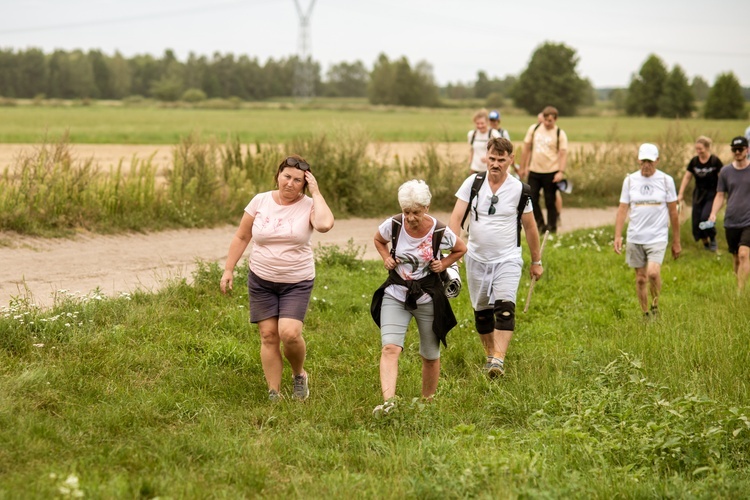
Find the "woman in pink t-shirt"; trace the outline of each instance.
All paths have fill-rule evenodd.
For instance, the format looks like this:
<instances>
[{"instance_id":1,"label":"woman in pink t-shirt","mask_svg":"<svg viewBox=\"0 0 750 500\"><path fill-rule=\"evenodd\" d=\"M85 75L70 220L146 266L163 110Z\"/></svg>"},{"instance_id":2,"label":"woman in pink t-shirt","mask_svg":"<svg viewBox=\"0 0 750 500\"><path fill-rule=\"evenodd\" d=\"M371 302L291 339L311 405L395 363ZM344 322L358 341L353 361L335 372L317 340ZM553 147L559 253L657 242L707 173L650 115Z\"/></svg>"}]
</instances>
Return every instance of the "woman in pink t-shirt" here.
<instances>
[{"instance_id":1,"label":"woman in pink t-shirt","mask_svg":"<svg viewBox=\"0 0 750 500\"><path fill-rule=\"evenodd\" d=\"M307 162L300 155L290 155L279 165L276 177L277 190L257 194L246 207L239 227L231 242L220 286L223 293L233 288L234 269L248 245L252 241L250 270L248 280L251 322L258 324L261 337L261 361L268 386L269 400L281 400L280 389L283 366L281 342L284 346L284 355L290 363L293 371L293 397L302 401L309 396L308 375L303 366L306 354L306 346L302 334L302 327L314 282L315 272L312 248L310 241L314 229L324 234L333 227L334 217L323 196ZM306 187L310 192L310 197L304 194Z\"/></svg>"}]
</instances>

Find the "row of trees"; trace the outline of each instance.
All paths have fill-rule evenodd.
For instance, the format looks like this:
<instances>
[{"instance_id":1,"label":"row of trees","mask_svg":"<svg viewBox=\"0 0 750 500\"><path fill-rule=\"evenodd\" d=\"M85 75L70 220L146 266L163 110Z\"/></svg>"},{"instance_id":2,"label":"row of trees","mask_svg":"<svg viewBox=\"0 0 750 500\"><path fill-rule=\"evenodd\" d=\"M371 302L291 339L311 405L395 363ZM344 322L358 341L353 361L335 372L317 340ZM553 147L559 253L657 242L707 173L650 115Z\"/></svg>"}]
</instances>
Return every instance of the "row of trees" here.
<instances>
[{"instance_id":1,"label":"row of trees","mask_svg":"<svg viewBox=\"0 0 750 500\"><path fill-rule=\"evenodd\" d=\"M69 52L58 50L48 55L34 48L20 51L0 50L0 95L15 98L32 98L42 95L50 98L71 99L79 98L118 99L134 95L148 96L167 101L178 100L187 89L198 89L210 98L224 98L237 97L244 100L260 100L272 97L292 95L295 70L299 60L295 57L277 60L270 59L263 64L253 57L216 53L211 58L190 54L185 62L179 61L170 49L159 59L147 54L126 58L119 53L109 56L97 50L86 52L78 50ZM316 95L362 97L366 95L369 73L361 62L339 64L330 68L326 82L320 78L320 65L314 62L307 62L313 66L314 83Z\"/></svg>"},{"instance_id":2,"label":"row of trees","mask_svg":"<svg viewBox=\"0 0 750 500\"><path fill-rule=\"evenodd\" d=\"M295 74L301 63L296 57L260 62L255 58L216 53L211 58L190 54L186 61L179 61L170 49L160 59L146 54L127 58L118 53L110 56L97 50L87 52L58 50L50 54L34 48L20 51L0 50L0 96L15 98L33 98L39 96L67 99L83 98L120 99L135 95L147 96L167 101L212 98L238 98L244 100L260 100L293 95ZM435 83L432 66L424 61L411 65L405 56L391 62L385 54L380 55L369 71L361 61L339 63L331 67L322 79L320 64L310 60L303 63L313 75L315 95L335 97L368 97L371 103L413 106L438 106L441 98L484 98L488 106L501 107L505 99L512 98L517 106L533 114L548 104L554 104L563 115L574 115L580 107L595 104L596 94L590 81L579 76L577 71L578 57L575 50L565 45L547 42L536 49L527 67L518 77L490 78L486 72L479 70L476 80L469 84L451 84L440 90ZM677 64L669 71L659 56L651 55L632 79L628 88L611 91L611 99L630 115L685 117L694 111L696 98L706 101L705 116L720 118L739 118L745 116L743 90L733 73L719 76L713 87L697 76L690 85L684 72Z\"/></svg>"},{"instance_id":3,"label":"row of trees","mask_svg":"<svg viewBox=\"0 0 750 500\"><path fill-rule=\"evenodd\" d=\"M720 75L711 88L702 78L696 77L690 85L686 75L680 66L676 65L669 72L663 61L657 56L652 54L646 60L637 74L633 76L625 97L625 110L628 115L660 116L670 118L681 118L690 116L694 112L696 96L706 101L703 115L709 118L744 118L746 114L743 90L735 75L731 72Z\"/></svg>"}]
</instances>

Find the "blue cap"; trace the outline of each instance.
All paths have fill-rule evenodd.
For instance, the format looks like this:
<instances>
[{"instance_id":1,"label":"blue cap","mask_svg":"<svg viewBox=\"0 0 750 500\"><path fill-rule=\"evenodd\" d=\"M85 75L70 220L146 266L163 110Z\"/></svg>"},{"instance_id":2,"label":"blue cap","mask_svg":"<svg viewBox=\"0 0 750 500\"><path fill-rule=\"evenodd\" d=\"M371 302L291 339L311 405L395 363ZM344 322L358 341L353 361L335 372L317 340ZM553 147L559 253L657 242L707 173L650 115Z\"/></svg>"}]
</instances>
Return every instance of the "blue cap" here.
<instances>
[{"instance_id":1,"label":"blue cap","mask_svg":"<svg viewBox=\"0 0 750 500\"><path fill-rule=\"evenodd\" d=\"M489 114L489 119L492 120L499 120L500 118L500 113L496 110L492 110Z\"/></svg>"}]
</instances>

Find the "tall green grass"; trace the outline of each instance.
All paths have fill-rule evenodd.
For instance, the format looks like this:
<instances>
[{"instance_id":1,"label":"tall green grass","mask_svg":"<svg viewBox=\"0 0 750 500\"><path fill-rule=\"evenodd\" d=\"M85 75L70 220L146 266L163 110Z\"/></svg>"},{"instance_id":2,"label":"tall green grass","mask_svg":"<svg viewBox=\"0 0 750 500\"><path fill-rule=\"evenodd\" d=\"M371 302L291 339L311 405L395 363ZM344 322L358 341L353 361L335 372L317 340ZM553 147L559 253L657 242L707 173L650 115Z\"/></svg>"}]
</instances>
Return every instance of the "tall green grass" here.
<instances>
[{"instance_id":1,"label":"tall green grass","mask_svg":"<svg viewBox=\"0 0 750 500\"><path fill-rule=\"evenodd\" d=\"M90 498L153 497L199 498L252 497L358 498L533 497L556 498L743 497L750 487L750 395L748 385L750 319L747 296L737 297L728 254L714 255L688 244L681 260L664 262L660 320L643 323L635 296L633 272L610 250L612 228L556 236L545 248L545 276L536 285L529 313L521 313L529 279L522 278L515 336L508 354L506 378L491 383L479 372L483 357L466 291L452 302L459 322L442 353L441 380L434 403L419 401L421 363L413 324L400 363L398 410L380 419L372 418L371 409L380 402L378 371L380 338L368 312L371 293L385 277L381 264L357 260L357 247L318 249L318 274L304 333L308 347L307 368L311 375L311 398L303 404L290 399L291 374L285 366L282 404L269 404L260 365L258 329L247 324L247 292L241 285L228 297L218 293L219 265L201 265L193 285L177 280L155 295L136 292L105 300L95 292L81 299L61 294L53 310L41 311L22 299L1 310L0 323L0 497L53 497L80 491ZM238 266L238 284L247 272Z\"/></svg>"},{"instance_id":2,"label":"tall green grass","mask_svg":"<svg viewBox=\"0 0 750 500\"><path fill-rule=\"evenodd\" d=\"M90 159L76 160L65 138L55 143L40 144L32 153L18 159L16 165L6 168L0 178L0 229L32 234L59 235L81 228L101 232L157 230L178 227L202 227L237 221L244 207L255 193L274 189L277 166L288 152L301 152L310 163L329 204L337 216L377 216L393 210L383 200L391 199L399 185L410 178L419 177L431 183L434 192L433 207L440 210L451 210L454 190L464 179L467 170L453 159L439 157L433 145L426 145L423 153L409 163L398 162L387 163L369 158L365 153L370 137L360 129L344 129L331 134L308 134L298 137L283 145L242 145L236 138L224 143L191 134L174 147L171 167L161 176L150 159L133 159L129 171L125 172L121 163L107 172L97 170Z\"/></svg>"},{"instance_id":3,"label":"tall green grass","mask_svg":"<svg viewBox=\"0 0 750 500\"><path fill-rule=\"evenodd\" d=\"M49 235L64 234L81 228L99 232L140 231L180 227L202 227L236 222L243 208L255 193L274 189L274 176L278 164L287 152L300 152L309 161L331 208L338 217L386 215L393 206L382 201L392 199L398 186L408 179L422 178L431 186L434 210L450 211L455 201L454 193L468 173L462 159L440 154L434 144L428 142L412 161L404 161L397 157L379 158L366 153L372 142L371 133L360 127L348 127L317 134L304 134L278 145L242 144L237 137L225 142L191 133L174 147L171 166L164 172L158 171L150 158L133 158L128 169L123 168L122 162L106 171L97 170L90 159L75 159L66 136L56 142L42 144L5 169L0 179L0 230L11 230L23 233ZM574 186L574 194L565 196L567 206L613 206L617 204L624 175L638 168L636 160L637 143L624 142L612 137L609 141L590 145L571 151L568 175ZM683 138L692 131L673 124L664 134L653 139L660 146L662 159L658 167L673 175L678 185L691 152Z\"/></svg>"}]
</instances>

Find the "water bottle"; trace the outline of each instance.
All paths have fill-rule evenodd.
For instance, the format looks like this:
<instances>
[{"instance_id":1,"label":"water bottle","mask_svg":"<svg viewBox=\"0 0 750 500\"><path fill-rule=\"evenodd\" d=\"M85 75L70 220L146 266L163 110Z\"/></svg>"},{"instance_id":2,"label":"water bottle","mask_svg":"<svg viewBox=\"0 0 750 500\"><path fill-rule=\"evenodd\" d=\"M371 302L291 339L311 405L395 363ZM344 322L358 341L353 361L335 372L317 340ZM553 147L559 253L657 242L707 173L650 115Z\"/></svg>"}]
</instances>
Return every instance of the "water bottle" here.
<instances>
[{"instance_id":1,"label":"water bottle","mask_svg":"<svg viewBox=\"0 0 750 500\"><path fill-rule=\"evenodd\" d=\"M699 229L704 230L706 230L714 227L715 226L715 222L714 221L710 221L706 220L708 221L701 221L699 224Z\"/></svg>"}]
</instances>

